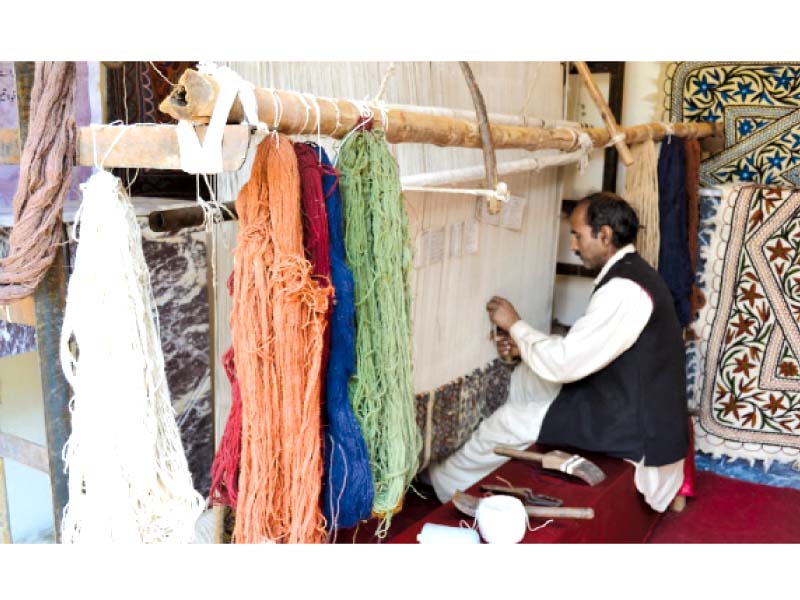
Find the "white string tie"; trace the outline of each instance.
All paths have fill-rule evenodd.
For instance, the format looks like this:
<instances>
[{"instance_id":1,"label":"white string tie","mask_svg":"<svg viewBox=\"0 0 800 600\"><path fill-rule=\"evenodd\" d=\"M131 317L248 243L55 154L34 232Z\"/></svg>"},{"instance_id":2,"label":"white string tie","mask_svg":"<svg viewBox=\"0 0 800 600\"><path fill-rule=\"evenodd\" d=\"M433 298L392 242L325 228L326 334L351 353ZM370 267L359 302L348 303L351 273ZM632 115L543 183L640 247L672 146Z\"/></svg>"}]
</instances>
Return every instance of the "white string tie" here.
<instances>
[{"instance_id":1,"label":"white string tie","mask_svg":"<svg viewBox=\"0 0 800 600\"><path fill-rule=\"evenodd\" d=\"M583 153L578 162L578 171L582 174L588 166L590 155L594 147L594 143L590 135L585 132L577 132L577 140L579 151Z\"/></svg>"},{"instance_id":2,"label":"white string tie","mask_svg":"<svg viewBox=\"0 0 800 600\"><path fill-rule=\"evenodd\" d=\"M626 135L623 131L611 136L605 147L606 148L610 147L620 142L625 141Z\"/></svg>"},{"instance_id":3,"label":"white string tie","mask_svg":"<svg viewBox=\"0 0 800 600\"><path fill-rule=\"evenodd\" d=\"M356 125L341 141L337 147L337 150L345 144L349 137L372 121L373 121L374 115L372 111L367 104L366 101L359 102L359 101L350 100L349 102L358 110L359 114L362 118L361 122ZM338 150L333 163L334 168L336 166L340 154Z\"/></svg>"},{"instance_id":4,"label":"white string tie","mask_svg":"<svg viewBox=\"0 0 800 600\"><path fill-rule=\"evenodd\" d=\"M671 145L671 140L673 135L675 134L674 127L672 122L662 122L661 124L665 130L665 134L667 138L667 143Z\"/></svg>"},{"instance_id":5,"label":"white string tie","mask_svg":"<svg viewBox=\"0 0 800 600\"><path fill-rule=\"evenodd\" d=\"M373 100L373 102L377 104L381 102L386 90L388 82L391 77L395 71L395 63L391 62L385 73L383 77L378 91Z\"/></svg>"}]
</instances>

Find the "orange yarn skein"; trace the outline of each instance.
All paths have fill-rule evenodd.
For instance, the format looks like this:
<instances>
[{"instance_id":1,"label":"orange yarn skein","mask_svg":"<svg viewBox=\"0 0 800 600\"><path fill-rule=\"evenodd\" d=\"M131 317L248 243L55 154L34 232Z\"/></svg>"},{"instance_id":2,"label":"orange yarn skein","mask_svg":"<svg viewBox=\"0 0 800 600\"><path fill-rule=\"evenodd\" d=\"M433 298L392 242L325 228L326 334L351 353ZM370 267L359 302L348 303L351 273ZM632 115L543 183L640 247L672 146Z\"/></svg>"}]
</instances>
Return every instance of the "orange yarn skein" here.
<instances>
[{"instance_id":1,"label":"orange yarn skein","mask_svg":"<svg viewBox=\"0 0 800 600\"><path fill-rule=\"evenodd\" d=\"M312 279L312 267L304 257L298 164L290 138L274 133L257 147L250 179L241 189L235 204L240 220L235 255L233 305L230 322L242 400L242 452L234 540L239 543L281 542L314 543L325 541L324 519L319 506L323 468L320 429L321 368L325 319L332 287L322 287Z\"/></svg>"}]
</instances>

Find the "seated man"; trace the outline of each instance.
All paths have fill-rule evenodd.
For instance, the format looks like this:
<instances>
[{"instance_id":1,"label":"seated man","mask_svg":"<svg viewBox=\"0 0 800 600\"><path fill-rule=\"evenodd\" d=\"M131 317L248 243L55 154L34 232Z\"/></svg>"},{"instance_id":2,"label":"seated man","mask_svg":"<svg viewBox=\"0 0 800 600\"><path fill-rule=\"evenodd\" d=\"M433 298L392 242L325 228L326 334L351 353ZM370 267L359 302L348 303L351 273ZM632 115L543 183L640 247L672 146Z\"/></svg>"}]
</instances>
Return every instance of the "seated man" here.
<instances>
[{"instance_id":1,"label":"seated man","mask_svg":"<svg viewBox=\"0 0 800 600\"><path fill-rule=\"evenodd\" d=\"M683 480L683 463L688 451L688 421L685 386L685 358L682 334L671 294L659 274L637 254L633 245L639 226L637 214L620 196L602 191L582 199L571 215L571 246L587 268L600 270L586 314L578 319L565 337L541 333L523 321L509 301L495 296L486 306L492 322L510 334L496 339L500 357L520 356L522 361L512 373L507 402L483 422L463 447L443 462L429 467L429 476L440 501L448 501L457 489L463 490L489 474L507 459L493 453L494 446L507 445L523 450L534 442L579 448L629 460L634 464L635 485L652 508L663 513L679 490Z\"/></svg>"}]
</instances>

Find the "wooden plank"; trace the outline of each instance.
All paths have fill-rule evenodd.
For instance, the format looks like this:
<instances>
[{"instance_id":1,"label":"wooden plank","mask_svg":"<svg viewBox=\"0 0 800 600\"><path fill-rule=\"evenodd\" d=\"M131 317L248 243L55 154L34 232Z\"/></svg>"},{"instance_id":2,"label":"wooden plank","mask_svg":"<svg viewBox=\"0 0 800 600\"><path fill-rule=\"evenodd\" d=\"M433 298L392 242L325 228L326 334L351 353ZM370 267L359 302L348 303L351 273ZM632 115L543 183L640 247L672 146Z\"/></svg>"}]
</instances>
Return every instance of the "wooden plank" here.
<instances>
[{"instance_id":1,"label":"wooden plank","mask_svg":"<svg viewBox=\"0 0 800 600\"><path fill-rule=\"evenodd\" d=\"M172 170L182 169L175 125L131 125L127 126L100 126L79 128L77 165L93 167L95 142L99 161L109 152L104 164L106 168L142 168ZM412 122L407 114L401 117L390 111L393 135L386 137L390 143L427 143L439 146L481 148L477 125L471 122L459 120L458 128L448 132L447 127L449 118L432 115L418 115ZM490 125L496 149L524 149L528 150L555 149L574 152L576 144L572 129L547 129ZM224 171L236 171L242 166L249 148L258 144L264 137L263 132L250 137L247 125L227 125L224 132L222 154ZM626 134L626 141L631 144L650 139L659 140L666 136L666 129L661 122L621 128ZM703 138L721 133L723 127L718 123L676 123L674 136ZM580 131L591 136L596 148L609 142L606 129L588 128ZM295 127L288 121L280 127L281 131L290 135L300 133L302 122ZM0 164L17 164L20 158L10 155L6 157L0 155ZM195 126L198 137L203 140L206 126ZM341 132L334 137L341 138L348 131L342 127ZM6 132L15 130L0 130L0 144ZM427 127L432 128L430 133L420 130Z\"/></svg>"},{"instance_id":2,"label":"wooden plank","mask_svg":"<svg viewBox=\"0 0 800 600\"><path fill-rule=\"evenodd\" d=\"M4 460L0 455L0 544L8 544L12 543L10 524L10 516L8 506L6 481L5 477Z\"/></svg>"},{"instance_id":3,"label":"wooden plank","mask_svg":"<svg viewBox=\"0 0 800 600\"><path fill-rule=\"evenodd\" d=\"M71 432L71 420L69 410L70 388L62 372L59 350L67 283L65 246L61 245L58 250L51 266L34 294L36 324L37 348L42 386L49 470L54 514L55 541L60 542L62 513L68 499L67 479L62 458L62 450Z\"/></svg>"},{"instance_id":4,"label":"wooden plank","mask_svg":"<svg viewBox=\"0 0 800 600\"><path fill-rule=\"evenodd\" d=\"M45 473L49 473L49 466L47 449L41 445L11 434L0 432L0 459L11 459L26 466Z\"/></svg>"},{"instance_id":5,"label":"wooden plank","mask_svg":"<svg viewBox=\"0 0 800 600\"><path fill-rule=\"evenodd\" d=\"M0 310L0 320L4 320L8 322L31 326L35 325L34 303L32 297L27 297L8 304L4 309Z\"/></svg>"}]
</instances>

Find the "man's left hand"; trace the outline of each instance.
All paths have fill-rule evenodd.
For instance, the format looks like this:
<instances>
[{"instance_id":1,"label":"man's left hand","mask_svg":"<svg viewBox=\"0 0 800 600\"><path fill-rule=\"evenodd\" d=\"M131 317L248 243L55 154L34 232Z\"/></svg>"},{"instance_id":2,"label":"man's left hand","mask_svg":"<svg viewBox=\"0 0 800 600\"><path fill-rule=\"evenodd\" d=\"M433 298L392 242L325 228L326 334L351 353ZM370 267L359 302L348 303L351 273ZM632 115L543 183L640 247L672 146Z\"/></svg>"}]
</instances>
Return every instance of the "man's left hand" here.
<instances>
[{"instance_id":1,"label":"man's left hand","mask_svg":"<svg viewBox=\"0 0 800 600\"><path fill-rule=\"evenodd\" d=\"M499 327L507 331L521 318L511 303L507 300L498 296L494 296L487 304L487 309L491 321Z\"/></svg>"}]
</instances>

